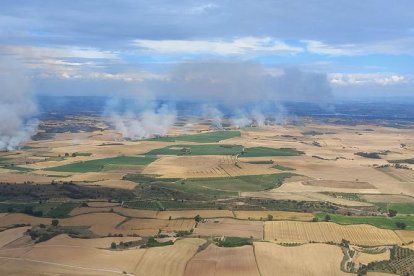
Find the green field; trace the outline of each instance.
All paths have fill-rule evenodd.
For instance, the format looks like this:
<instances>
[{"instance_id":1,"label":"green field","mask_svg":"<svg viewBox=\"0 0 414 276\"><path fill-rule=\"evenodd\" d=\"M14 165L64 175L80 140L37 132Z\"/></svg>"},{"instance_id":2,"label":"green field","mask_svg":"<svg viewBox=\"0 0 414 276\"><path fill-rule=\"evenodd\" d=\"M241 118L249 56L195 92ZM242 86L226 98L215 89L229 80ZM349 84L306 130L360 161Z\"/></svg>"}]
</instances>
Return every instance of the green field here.
<instances>
[{"instance_id":1,"label":"green field","mask_svg":"<svg viewBox=\"0 0 414 276\"><path fill-rule=\"evenodd\" d=\"M236 137L240 137L241 135L240 131L217 131L213 132L209 132L197 134L189 135L182 135L173 137L167 136L169 137L163 137L148 139L150 141L162 141L166 142L183 141L187 142L208 143L213 143L232 138Z\"/></svg>"},{"instance_id":2,"label":"green field","mask_svg":"<svg viewBox=\"0 0 414 276\"><path fill-rule=\"evenodd\" d=\"M130 174L125 176L124 179L136 182L142 185L154 185L171 190L175 190L191 194L199 194L219 197L228 196L237 196L240 192L259 191L271 189L280 186L286 178L293 176L295 174L289 173L278 173L280 174L259 175L255 175L231 177L196 178L193 179L157 178L153 176L137 174ZM181 205L186 205L184 204L177 204L177 208Z\"/></svg>"},{"instance_id":3,"label":"green field","mask_svg":"<svg viewBox=\"0 0 414 276\"><path fill-rule=\"evenodd\" d=\"M250 148L245 148L245 152L240 155L240 156L245 157L252 157L273 156L298 156L304 154L304 152L300 151L295 150L297 149L287 148L279 148L279 149L264 147L254 147Z\"/></svg>"},{"instance_id":4,"label":"green field","mask_svg":"<svg viewBox=\"0 0 414 276\"><path fill-rule=\"evenodd\" d=\"M157 159L155 157L143 156L118 156L118 157L99 159L69 164L50 168L46 169L49 171L75 172L83 173L86 172L98 172L106 170L115 169L125 166L140 166L147 165Z\"/></svg>"},{"instance_id":5,"label":"green field","mask_svg":"<svg viewBox=\"0 0 414 276\"><path fill-rule=\"evenodd\" d=\"M15 171L22 172L30 172L34 170L32 169L23 167L15 166L7 165L3 167L6 169L13 170Z\"/></svg>"},{"instance_id":6,"label":"green field","mask_svg":"<svg viewBox=\"0 0 414 276\"><path fill-rule=\"evenodd\" d=\"M174 145L152 150L146 154L149 155L232 155L239 154L242 150L243 147L238 145L229 145L211 144L206 145Z\"/></svg>"},{"instance_id":7,"label":"green field","mask_svg":"<svg viewBox=\"0 0 414 276\"><path fill-rule=\"evenodd\" d=\"M387 212L391 209L397 211L398 214L409 214L414 215L414 204L406 203L376 203L375 205L379 206L383 211Z\"/></svg>"},{"instance_id":8,"label":"green field","mask_svg":"<svg viewBox=\"0 0 414 276\"><path fill-rule=\"evenodd\" d=\"M240 192L259 191L271 189L280 186L286 178L293 176L295 174L287 173L282 173L278 174L260 175L255 175L231 177L200 178L190 179L164 179L141 175L128 175L123 179L134 181L143 185L155 185L169 189L176 190L192 194L199 194L219 197L228 196L237 196Z\"/></svg>"},{"instance_id":9,"label":"green field","mask_svg":"<svg viewBox=\"0 0 414 276\"><path fill-rule=\"evenodd\" d=\"M414 230L414 216L408 216L400 215L391 218L383 216L347 216L343 215L329 214L331 221L340 224L369 224L380 228L389 229L398 229L395 222L403 222L407 225L406 230ZM326 214L321 213L314 215L320 220L324 220Z\"/></svg>"},{"instance_id":10,"label":"green field","mask_svg":"<svg viewBox=\"0 0 414 276\"><path fill-rule=\"evenodd\" d=\"M288 167L277 164L277 165L271 167L282 171L291 171L295 170L295 169Z\"/></svg>"},{"instance_id":11,"label":"green field","mask_svg":"<svg viewBox=\"0 0 414 276\"><path fill-rule=\"evenodd\" d=\"M251 157L274 156L297 156L303 154L303 152L288 148L274 149L275 148L259 147L245 148L240 145L209 144L207 145L174 145L152 150L146 154L149 155L236 155L238 154L243 157Z\"/></svg>"}]
</instances>

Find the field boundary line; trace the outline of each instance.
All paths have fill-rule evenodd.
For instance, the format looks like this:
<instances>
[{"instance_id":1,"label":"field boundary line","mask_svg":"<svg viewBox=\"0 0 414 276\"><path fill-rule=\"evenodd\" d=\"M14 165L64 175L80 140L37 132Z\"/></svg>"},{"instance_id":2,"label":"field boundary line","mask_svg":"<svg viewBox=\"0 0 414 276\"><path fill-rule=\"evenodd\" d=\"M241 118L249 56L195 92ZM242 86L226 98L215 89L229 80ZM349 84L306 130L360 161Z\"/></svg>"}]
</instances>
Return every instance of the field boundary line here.
<instances>
[{"instance_id":1,"label":"field boundary line","mask_svg":"<svg viewBox=\"0 0 414 276\"><path fill-rule=\"evenodd\" d=\"M260 267L259 267L256 254L256 249L255 244L253 241L252 248L253 246L253 251L255 259L256 266L260 276L262 275L261 270L260 272Z\"/></svg>"}]
</instances>

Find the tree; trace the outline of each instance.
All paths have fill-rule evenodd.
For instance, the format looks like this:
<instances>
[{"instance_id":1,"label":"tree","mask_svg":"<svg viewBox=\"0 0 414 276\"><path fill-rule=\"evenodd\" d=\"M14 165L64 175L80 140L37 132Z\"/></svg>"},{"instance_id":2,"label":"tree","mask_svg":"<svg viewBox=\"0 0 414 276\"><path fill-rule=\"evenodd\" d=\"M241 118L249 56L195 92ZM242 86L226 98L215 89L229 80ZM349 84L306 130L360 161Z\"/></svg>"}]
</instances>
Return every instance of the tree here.
<instances>
[{"instance_id":1,"label":"tree","mask_svg":"<svg viewBox=\"0 0 414 276\"><path fill-rule=\"evenodd\" d=\"M272 221L273 219L273 215L269 214L268 213L267 219L268 221Z\"/></svg>"},{"instance_id":2,"label":"tree","mask_svg":"<svg viewBox=\"0 0 414 276\"><path fill-rule=\"evenodd\" d=\"M399 222L399 221L395 223L398 228L401 229L405 229L406 227L406 223L402 222Z\"/></svg>"},{"instance_id":3,"label":"tree","mask_svg":"<svg viewBox=\"0 0 414 276\"><path fill-rule=\"evenodd\" d=\"M53 224L51 225L56 227L59 223L59 220L57 219L53 219L51 224Z\"/></svg>"},{"instance_id":4,"label":"tree","mask_svg":"<svg viewBox=\"0 0 414 276\"><path fill-rule=\"evenodd\" d=\"M195 216L194 219L196 222L200 222L202 219L202 218L199 214Z\"/></svg>"},{"instance_id":5,"label":"tree","mask_svg":"<svg viewBox=\"0 0 414 276\"><path fill-rule=\"evenodd\" d=\"M342 238L341 245L344 247L349 248L350 241L343 239Z\"/></svg>"},{"instance_id":6,"label":"tree","mask_svg":"<svg viewBox=\"0 0 414 276\"><path fill-rule=\"evenodd\" d=\"M388 211L388 215L389 217L393 217L397 215L397 211L392 209L389 209Z\"/></svg>"},{"instance_id":7,"label":"tree","mask_svg":"<svg viewBox=\"0 0 414 276\"><path fill-rule=\"evenodd\" d=\"M330 221L331 219L330 215L327 214L324 219L326 221Z\"/></svg>"},{"instance_id":8,"label":"tree","mask_svg":"<svg viewBox=\"0 0 414 276\"><path fill-rule=\"evenodd\" d=\"M116 244L117 243L113 242L111 244L111 249L116 249Z\"/></svg>"}]
</instances>

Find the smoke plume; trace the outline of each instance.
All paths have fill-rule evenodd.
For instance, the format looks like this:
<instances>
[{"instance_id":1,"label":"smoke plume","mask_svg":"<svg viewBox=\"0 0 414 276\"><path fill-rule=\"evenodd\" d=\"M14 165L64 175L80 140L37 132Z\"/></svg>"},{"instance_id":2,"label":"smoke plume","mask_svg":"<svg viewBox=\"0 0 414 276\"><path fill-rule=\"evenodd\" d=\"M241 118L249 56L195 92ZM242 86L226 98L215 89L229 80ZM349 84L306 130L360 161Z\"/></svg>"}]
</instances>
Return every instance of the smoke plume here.
<instances>
[{"instance_id":1,"label":"smoke plume","mask_svg":"<svg viewBox=\"0 0 414 276\"><path fill-rule=\"evenodd\" d=\"M33 118L37 111L36 105L33 100L29 82L23 73L24 71L17 61L10 59L0 59L0 80L1 86L0 91L0 150L14 150L19 148L24 145L36 131L37 123Z\"/></svg>"},{"instance_id":2,"label":"smoke plume","mask_svg":"<svg viewBox=\"0 0 414 276\"><path fill-rule=\"evenodd\" d=\"M157 108L148 109L140 111L135 111L129 110L125 112L120 112L112 111L110 115L110 122L114 125L115 129L119 131L125 139L143 139L160 136L165 136L170 128L173 126L176 120L176 111L166 105L162 105L161 107Z\"/></svg>"},{"instance_id":3,"label":"smoke plume","mask_svg":"<svg viewBox=\"0 0 414 276\"><path fill-rule=\"evenodd\" d=\"M333 101L331 89L325 74L303 71L297 68L270 68L257 64L241 62L219 62L192 62L175 65L170 72L163 77L155 80L150 80L137 84L134 90L139 99L136 96L138 104L124 112L112 112L112 121L117 129L127 138L142 138L166 134L175 121L176 110L169 108L167 113L164 108L160 109L152 107L154 102L166 102L171 103L175 106L185 103L185 111L201 116L210 121L213 127L221 129L223 125L223 118L230 118L231 127L241 128L248 125L265 126L270 121L274 123L285 123L287 116L287 112L284 106L284 102L304 102L317 104L328 109Z\"/></svg>"}]
</instances>

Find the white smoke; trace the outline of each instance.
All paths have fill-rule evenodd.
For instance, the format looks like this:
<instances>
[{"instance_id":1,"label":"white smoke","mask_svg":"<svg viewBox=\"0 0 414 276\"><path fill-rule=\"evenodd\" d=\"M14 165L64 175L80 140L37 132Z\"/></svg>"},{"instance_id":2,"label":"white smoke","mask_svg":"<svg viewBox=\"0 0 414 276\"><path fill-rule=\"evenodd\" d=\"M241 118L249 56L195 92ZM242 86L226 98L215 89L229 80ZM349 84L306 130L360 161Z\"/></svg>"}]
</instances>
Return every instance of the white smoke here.
<instances>
[{"instance_id":1,"label":"white smoke","mask_svg":"<svg viewBox=\"0 0 414 276\"><path fill-rule=\"evenodd\" d=\"M110 116L110 120L115 127L115 129L121 133L124 138L133 139L143 139L167 135L168 131L172 128L176 120L176 111L164 105L157 109L148 109L141 112L136 112L130 111L120 114L121 113L112 112Z\"/></svg>"},{"instance_id":2,"label":"white smoke","mask_svg":"<svg viewBox=\"0 0 414 276\"><path fill-rule=\"evenodd\" d=\"M231 123L232 127L237 128L242 128L248 126L250 126L252 124L252 120L247 117L243 116L239 116L241 117L234 117L231 119Z\"/></svg>"},{"instance_id":3,"label":"white smoke","mask_svg":"<svg viewBox=\"0 0 414 276\"><path fill-rule=\"evenodd\" d=\"M0 92L0 150L14 150L19 148L25 144L36 131L37 127L37 121L32 118L37 113L37 108L33 100L28 79L25 77L23 68L17 61L10 59L0 59L0 81L1 85Z\"/></svg>"},{"instance_id":4,"label":"white smoke","mask_svg":"<svg viewBox=\"0 0 414 276\"><path fill-rule=\"evenodd\" d=\"M259 127L265 126L266 122L266 118L264 114L257 110L253 110L251 114L255 125Z\"/></svg>"},{"instance_id":5,"label":"white smoke","mask_svg":"<svg viewBox=\"0 0 414 276\"><path fill-rule=\"evenodd\" d=\"M215 107L207 104L202 105L203 117L210 120L211 122L212 127L220 129L223 128L222 123L223 119L223 115L221 111Z\"/></svg>"}]
</instances>

